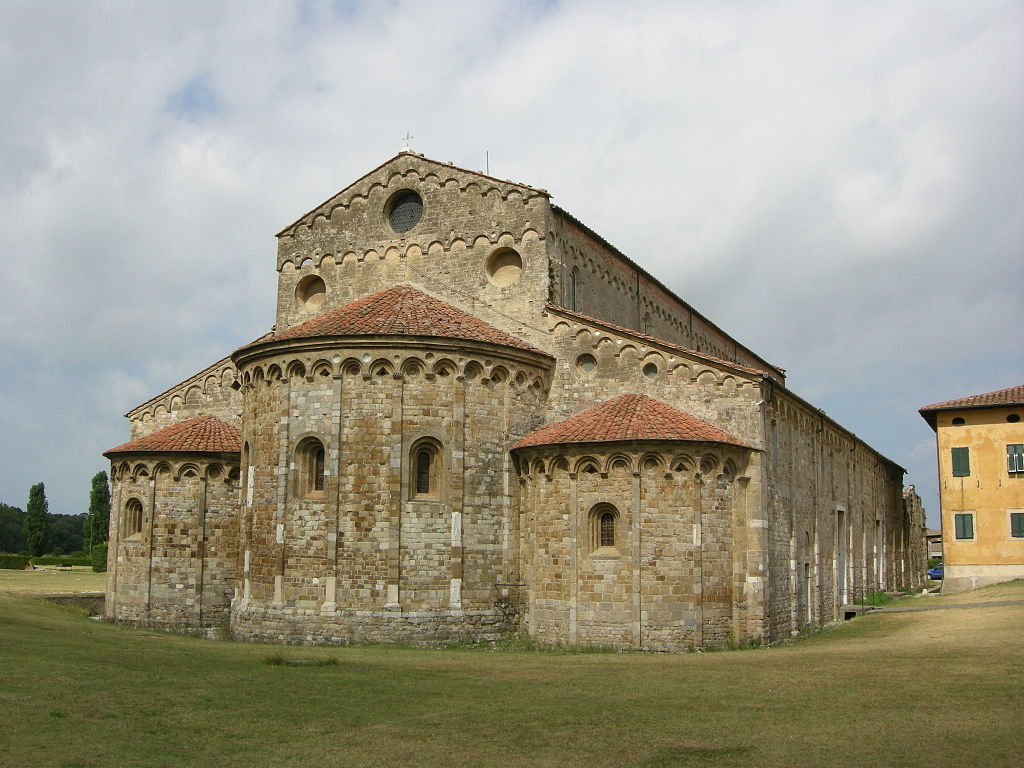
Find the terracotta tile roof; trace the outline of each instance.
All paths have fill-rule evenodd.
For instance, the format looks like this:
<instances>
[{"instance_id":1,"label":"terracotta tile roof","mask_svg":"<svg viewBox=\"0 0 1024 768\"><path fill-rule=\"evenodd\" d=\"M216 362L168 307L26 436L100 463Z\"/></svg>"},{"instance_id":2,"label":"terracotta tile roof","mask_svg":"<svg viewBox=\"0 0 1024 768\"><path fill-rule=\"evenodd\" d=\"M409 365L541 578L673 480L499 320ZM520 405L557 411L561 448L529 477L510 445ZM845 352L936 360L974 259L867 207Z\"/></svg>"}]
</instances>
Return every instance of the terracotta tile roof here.
<instances>
[{"instance_id":1,"label":"terracotta tile roof","mask_svg":"<svg viewBox=\"0 0 1024 768\"><path fill-rule=\"evenodd\" d=\"M239 429L212 415L206 415L177 423L159 430L143 437L108 450L103 455L122 453L171 452L206 453L241 452L241 434Z\"/></svg>"},{"instance_id":2,"label":"terracotta tile roof","mask_svg":"<svg viewBox=\"0 0 1024 768\"><path fill-rule=\"evenodd\" d=\"M259 343L320 336L348 336L391 335L437 337L480 341L537 352L536 348L440 300L409 286L401 285L355 301L332 311L243 348L247 348Z\"/></svg>"},{"instance_id":3,"label":"terracotta tile roof","mask_svg":"<svg viewBox=\"0 0 1024 768\"><path fill-rule=\"evenodd\" d=\"M946 410L964 408L974 408L1024 405L1024 384L995 391L937 403L921 407L919 412Z\"/></svg>"},{"instance_id":4,"label":"terracotta tile roof","mask_svg":"<svg viewBox=\"0 0 1024 768\"><path fill-rule=\"evenodd\" d=\"M919 412L931 426L935 428L937 412L941 411L959 409L972 409L993 407L1024 406L1024 383L1013 387L952 400L945 401L921 407Z\"/></svg>"},{"instance_id":5,"label":"terracotta tile roof","mask_svg":"<svg viewBox=\"0 0 1024 768\"><path fill-rule=\"evenodd\" d=\"M771 374L784 375L784 369L773 366L771 370L755 368L721 358L646 334L571 310L549 302L545 304L546 309L578 318L588 323L599 325L619 333L644 340L666 348L678 350L684 353L751 374L760 375L767 375Z\"/></svg>"},{"instance_id":6,"label":"terracotta tile roof","mask_svg":"<svg viewBox=\"0 0 1024 768\"><path fill-rule=\"evenodd\" d=\"M545 426L526 436L513 447L518 448L548 444L648 440L674 440L719 442L745 447L749 446L731 435L695 417L642 394L626 393L596 406L567 420Z\"/></svg>"}]
</instances>

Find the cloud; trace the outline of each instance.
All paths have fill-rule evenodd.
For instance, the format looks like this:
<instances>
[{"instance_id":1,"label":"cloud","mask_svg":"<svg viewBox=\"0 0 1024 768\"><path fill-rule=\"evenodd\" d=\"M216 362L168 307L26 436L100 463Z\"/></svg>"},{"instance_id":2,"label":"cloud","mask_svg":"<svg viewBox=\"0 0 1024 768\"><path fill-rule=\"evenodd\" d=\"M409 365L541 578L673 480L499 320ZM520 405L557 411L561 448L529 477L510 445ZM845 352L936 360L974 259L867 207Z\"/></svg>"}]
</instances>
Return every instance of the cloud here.
<instances>
[{"instance_id":1,"label":"cloud","mask_svg":"<svg viewBox=\"0 0 1024 768\"><path fill-rule=\"evenodd\" d=\"M914 411L921 404L1008 386L1024 380L1017 330L1024 320L1021 273L1024 149L1017 137L1024 113L1017 75L1024 65L1024 10L1013 2L808 2L312 3L138 3L16 4L7 8L0 38L0 162L0 224L7 235L0 346L5 444L0 499L21 504L31 482L46 479L54 511L78 511L102 450L127 438L122 412L266 330L273 321L275 231L396 152L407 130L428 156L482 170L488 152L492 174L547 188L571 211L743 342L790 371L790 385L907 468L934 515L934 474L919 452L931 432Z\"/></svg>"}]
</instances>

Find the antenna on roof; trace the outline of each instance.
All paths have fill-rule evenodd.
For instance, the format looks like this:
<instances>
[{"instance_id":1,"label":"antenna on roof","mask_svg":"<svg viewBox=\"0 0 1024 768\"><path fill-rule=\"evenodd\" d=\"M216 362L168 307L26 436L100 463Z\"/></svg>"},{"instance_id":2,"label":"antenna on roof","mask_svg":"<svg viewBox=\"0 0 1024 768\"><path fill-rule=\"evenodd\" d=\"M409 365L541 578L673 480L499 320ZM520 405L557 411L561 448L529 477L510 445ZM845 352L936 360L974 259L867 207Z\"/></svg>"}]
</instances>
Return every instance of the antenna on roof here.
<instances>
[{"instance_id":1,"label":"antenna on roof","mask_svg":"<svg viewBox=\"0 0 1024 768\"><path fill-rule=\"evenodd\" d=\"M485 174L489 176L490 175L489 168L489 151L485 150Z\"/></svg>"},{"instance_id":2,"label":"antenna on roof","mask_svg":"<svg viewBox=\"0 0 1024 768\"><path fill-rule=\"evenodd\" d=\"M411 141L414 137L412 134L407 131L407 134L402 138L405 143L401 151L410 153L412 152Z\"/></svg>"}]
</instances>

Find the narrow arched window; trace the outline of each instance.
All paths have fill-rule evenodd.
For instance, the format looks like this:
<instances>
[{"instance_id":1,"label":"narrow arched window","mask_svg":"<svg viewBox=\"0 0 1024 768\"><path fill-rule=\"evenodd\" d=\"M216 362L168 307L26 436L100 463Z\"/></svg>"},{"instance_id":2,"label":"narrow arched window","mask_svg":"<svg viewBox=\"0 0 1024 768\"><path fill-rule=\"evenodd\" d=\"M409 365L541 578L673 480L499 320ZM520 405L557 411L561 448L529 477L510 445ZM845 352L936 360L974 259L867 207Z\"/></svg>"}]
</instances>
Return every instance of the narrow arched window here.
<instances>
[{"instance_id":1,"label":"narrow arched window","mask_svg":"<svg viewBox=\"0 0 1024 768\"><path fill-rule=\"evenodd\" d=\"M309 437L300 441L295 451L294 476L294 491L297 496L322 498L325 487L325 449L323 443L315 437Z\"/></svg>"},{"instance_id":2,"label":"narrow arched window","mask_svg":"<svg viewBox=\"0 0 1024 768\"><path fill-rule=\"evenodd\" d=\"M324 485L325 453L323 446L313 450L313 469L312 488L316 491L324 491Z\"/></svg>"},{"instance_id":3,"label":"narrow arched window","mask_svg":"<svg viewBox=\"0 0 1024 768\"><path fill-rule=\"evenodd\" d=\"M426 495L430 493L431 452L426 449L422 449L417 453L416 460L416 493Z\"/></svg>"},{"instance_id":4,"label":"narrow arched window","mask_svg":"<svg viewBox=\"0 0 1024 768\"><path fill-rule=\"evenodd\" d=\"M619 543L617 533L619 514L617 509L612 504L602 503L592 508L589 514L590 540L590 546L592 550L614 550Z\"/></svg>"},{"instance_id":5,"label":"narrow arched window","mask_svg":"<svg viewBox=\"0 0 1024 768\"><path fill-rule=\"evenodd\" d=\"M577 269L574 267L570 274L569 279L568 306L569 309L575 311L578 309L577 304L578 278L579 273Z\"/></svg>"},{"instance_id":6,"label":"narrow arched window","mask_svg":"<svg viewBox=\"0 0 1024 768\"><path fill-rule=\"evenodd\" d=\"M125 506L125 511L124 530L126 536L132 536L137 534L141 534L143 526L143 509L141 501L135 498L130 498Z\"/></svg>"},{"instance_id":7,"label":"narrow arched window","mask_svg":"<svg viewBox=\"0 0 1024 768\"><path fill-rule=\"evenodd\" d=\"M423 499L438 499L441 495L440 479L442 459L441 443L432 438L424 438L413 444L409 457L410 461L409 470L409 492L410 498Z\"/></svg>"},{"instance_id":8,"label":"narrow arched window","mask_svg":"<svg viewBox=\"0 0 1024 768\"><path fill-rule=\"evenodd\" d=\"M600 547L615 547L615 515L611 512L605 512L600 515L599 525L600 527Z\"/></svg>"}]
</instances>

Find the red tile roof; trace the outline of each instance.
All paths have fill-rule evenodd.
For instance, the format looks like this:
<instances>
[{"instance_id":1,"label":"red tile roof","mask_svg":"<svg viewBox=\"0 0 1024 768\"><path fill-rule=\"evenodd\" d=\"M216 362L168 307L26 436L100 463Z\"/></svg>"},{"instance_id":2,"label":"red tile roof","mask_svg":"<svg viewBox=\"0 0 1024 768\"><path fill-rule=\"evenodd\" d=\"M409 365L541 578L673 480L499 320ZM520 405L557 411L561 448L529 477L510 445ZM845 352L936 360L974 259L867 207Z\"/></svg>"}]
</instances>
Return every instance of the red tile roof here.
<instances>
[{"instance_id":1,"label":"red tile roof","mask_svg":"<svg viewBox=\"0 0 1024 768\"><path fill-rule=\"evenodd\" d=\"M119 453L172 452L205 453L241 452L241 434L239 429L212 415L205 415L171 425L143 437L108 450L104 455Z\"/></svg>"},{"instance_id":2,"label":"red tile roof","mask_svg":"<svg viewBox=\"0 0 1024 768\"><path fill-rule=\"evenodd\" d=\"M993 407L1024 406L1024 383L1013 387L952 400L945 401L921 407L918 411L934 429L935 426L935 414L940 411L960 409L972 409Z\"/></svg>"},{"instance_id":3,"label":"red tile roof","mask_svg":"<svg viewBox=\"0 0 1024 768\"><path fill-rule=\"evenodd\" d=\"M600 404L567 420L545 426L526 436L513 447L518 448L548 444L648 440L674 440L719 442L745 447L749 446L731 435L695 417L642 394L627 393Z\"/></svg>"},{"instance_id":4,"label":"red tile roof","mask_svg":"<svg viewBox=\"0 0 1024 768\"><path fill-rule=\"evenodd\" d=\"M997 407L1002 406L1024 405L1024 384L995 391L937 403L921 407L919 412L946 410L964 408Z\"/></svg>"},{"instance_id":5,"label":"red tile roof","mask_svg":"<svg viewBox=\"0 0 1024 768\"><path fill-rule=\"evenodd\" d=\"M352 302L337 309L249 345L291 339L326 336L396 335L451 338L486 342L538 352L534 347L450 305L412 287L402 285Z\"/></svg>"}]
</instances>

